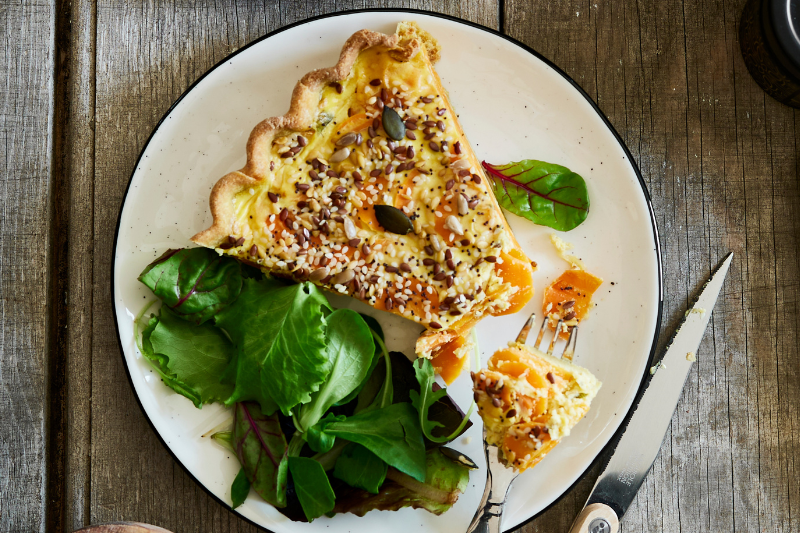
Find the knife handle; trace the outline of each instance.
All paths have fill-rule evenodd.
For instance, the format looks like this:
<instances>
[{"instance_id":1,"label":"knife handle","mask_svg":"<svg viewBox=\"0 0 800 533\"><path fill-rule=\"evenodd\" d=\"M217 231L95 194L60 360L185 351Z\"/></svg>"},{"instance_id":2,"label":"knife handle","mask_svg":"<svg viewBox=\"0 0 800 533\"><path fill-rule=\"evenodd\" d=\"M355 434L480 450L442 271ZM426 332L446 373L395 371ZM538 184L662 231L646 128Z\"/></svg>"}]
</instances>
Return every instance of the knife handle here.
<instances>
[{"instance_id":1,"label":"knife handle","mask_svg":"<svg viewBox=\"0 0 800 533\"><path fill-rule=\"evenodd\" d=\"M619 529L619 521L617 516L610 506L600 503L593 503L584 508L575 520L569 533L618 533Z\"/></svg>"}]
</instances>

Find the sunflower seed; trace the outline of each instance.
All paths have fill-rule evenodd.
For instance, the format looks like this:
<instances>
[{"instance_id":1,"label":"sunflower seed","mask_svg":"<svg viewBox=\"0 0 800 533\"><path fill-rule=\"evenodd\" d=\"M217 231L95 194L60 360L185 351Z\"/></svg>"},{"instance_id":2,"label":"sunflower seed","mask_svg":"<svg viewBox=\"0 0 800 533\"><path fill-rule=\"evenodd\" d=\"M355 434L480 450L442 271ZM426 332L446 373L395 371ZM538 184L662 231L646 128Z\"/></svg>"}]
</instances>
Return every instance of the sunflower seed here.
<instances>
[{"instance_id":1,"label":"sunflower seed","mask_svg":"<svg viewBox=\"0 0 800 533\"><path fill-rule=\"evenodd\" d=\"M446 218L444 226L458 235L462 235L465 233L460 221L453 215L450 215Z\"/></svg>"}]
</instances>

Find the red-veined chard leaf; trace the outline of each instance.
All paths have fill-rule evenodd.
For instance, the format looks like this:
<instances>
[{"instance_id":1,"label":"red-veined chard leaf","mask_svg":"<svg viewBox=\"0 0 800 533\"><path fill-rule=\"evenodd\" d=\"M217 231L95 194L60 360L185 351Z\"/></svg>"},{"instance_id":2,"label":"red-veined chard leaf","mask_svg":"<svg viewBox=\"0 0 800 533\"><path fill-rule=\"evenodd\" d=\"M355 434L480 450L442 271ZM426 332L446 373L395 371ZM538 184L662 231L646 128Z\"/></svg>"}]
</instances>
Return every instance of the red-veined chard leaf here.
<instances>
[{"instance_id":1,"label":"red-veined chard leaf","mask_svg":"<svg viewBox=\"0 0 800 533\"><path fill-rule=\"evenodd\" d=\"M237 456L253 489L265 500L276 507L286 506L287 462L287 452L288 448L277 414L265 416L256 403L237 403L234 410L233 445Z\"/></svg>"},{"instance_id":2,"label":"red-veined chard leaf","mask_svg":"<svg viewBox=\"0 0 800 533\"><path fill-rule=\"evenodd\" d=\"M295 490L306 517L309 522L331 511L335 504L335 495L323 467L314 459L299 457L289 457L288 462Z\"/></svg>"},{"instance_id":3,"label":"red-veined chard leaf","mask_svg":"<svg viewBox=\"0 0 800 533\"><path fill-rule=\"evenodd\" d=\"M563 166L536 160L525 160L504 165L492 165L485 162L481 162L489 176L493 191L500 206L539 225L547 226L560 231L568 231L580 225L587 217L590 205L586 183L581 176Z\"/></svg>"},{"instance_id":4,"label":"red-veined chard leaf","mask_svg":"<svg viewBox=\"0 0 800 533\"><path fill-rule=\"evenodd\" d=\"M199 324L204 322L235 300L241 291L242 283L241 264L234 259L226 256L220 256L212 250L205 248L192 248L188 249L169 250L145 268L138 279L147 286L169 307L184 319Z\"/></svg>"},{"instance_id":5,"label":"red-veined chard leaf","mask_svg":"<svg viewBox=\"0 0 800 533\"><path fill-rule=\"evenodd\" d=\"M231 364L236 366L234 392L225 404L249 400L258 401L266 413L274 412L276 405L288 416L297 405L310 401L312 393L317 391L330 373L332 362L328 357L325 336L325 317L330 308L325 296L311 283L303 283L279 288L274 283L245 279L240 297L216 316L216 324L226 331L239 350Z\"/></svg>"}]
</instances>

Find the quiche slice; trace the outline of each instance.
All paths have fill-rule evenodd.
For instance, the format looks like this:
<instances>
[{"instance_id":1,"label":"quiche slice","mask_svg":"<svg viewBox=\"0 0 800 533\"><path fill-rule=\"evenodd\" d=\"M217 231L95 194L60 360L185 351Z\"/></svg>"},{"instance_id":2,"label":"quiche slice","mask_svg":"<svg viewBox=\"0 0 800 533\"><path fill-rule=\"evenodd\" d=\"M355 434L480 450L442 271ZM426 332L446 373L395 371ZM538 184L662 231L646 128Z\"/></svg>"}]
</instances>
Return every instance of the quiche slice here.
<instances>
[{"instance_id":1,"label":"quiche slice","mask_svg":"<svg viewBox=\"0 0 800 533\"><path fill-rule=\"evenodd\" d=\"M566 436L588 411L591 403L602 384L589 371L570 362L550 356L536 349L520 343L510 343L508 348L502 349L493 354L488 363L488 368L472 374L474 395L486 430L486 442L499 448L505 465L521 471L534 466Z\"/></svg>"},{"instance_id":2,"label":"quiche slice","mask_svg":"<svg viewBox=\"0 0 800 533\"><path fill-rule=\"evenodd\" d=\"M440 53L438 42L414 23L402 22L393 36L362 29L347 39L336 66L307 73L295 86L288 114L264 120L254 128L248 140L246 166L219 179L209 197L214 225L191 238L194 242L255 265L272 274L309 281L335 292L351 295L380 310L388 311L418 322L426 328L417 342L417 355L432 358L434 366L449 384L459 374L468 352L467 333L483 316L513 313L532 297L532 265L514 238L464 134L433 65Z\"/></svg>"}]
</instances>

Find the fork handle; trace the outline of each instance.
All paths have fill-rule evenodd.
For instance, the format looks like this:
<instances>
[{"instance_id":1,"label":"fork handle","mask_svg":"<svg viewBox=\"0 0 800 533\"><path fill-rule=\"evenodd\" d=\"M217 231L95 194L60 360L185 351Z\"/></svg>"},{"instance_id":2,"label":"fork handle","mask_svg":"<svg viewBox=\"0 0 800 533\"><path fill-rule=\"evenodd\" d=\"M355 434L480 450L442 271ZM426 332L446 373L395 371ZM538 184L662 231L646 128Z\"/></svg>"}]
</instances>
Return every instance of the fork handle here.
<instances>
[{"instance_id":1,"label":"fork handle","mask_svg":"<svg viewBox=\"0 0 800 533\"><path fill-rule=\"evenodd\" d=\"M487 480L484 492L481 501L470 525L467 530L467 533L500 533L500 529L503 509L508 492L515 475L509 476L497 476L499 479L493 480L491 469L487 474Z\"/></svg>"}]
</instances>

